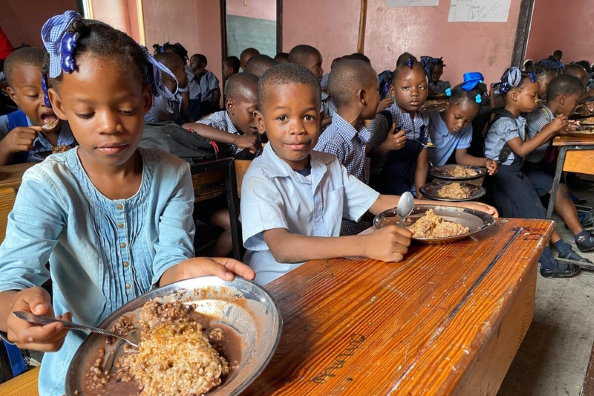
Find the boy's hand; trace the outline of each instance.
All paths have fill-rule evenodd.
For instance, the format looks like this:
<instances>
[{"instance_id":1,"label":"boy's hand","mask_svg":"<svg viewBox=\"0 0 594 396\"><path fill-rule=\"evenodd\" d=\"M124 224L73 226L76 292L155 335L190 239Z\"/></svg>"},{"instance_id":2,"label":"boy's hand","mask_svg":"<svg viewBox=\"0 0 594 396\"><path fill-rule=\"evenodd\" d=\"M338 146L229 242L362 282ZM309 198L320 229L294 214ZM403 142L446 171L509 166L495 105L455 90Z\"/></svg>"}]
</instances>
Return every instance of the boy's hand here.
<instances>
[{"instance_id":1,"label":"boy's hand","mask_svg":"<svg viewBox=\"0 0 594 396\"><path fill-rule=\"evenodd\" d=\"M392 97L386 97L379 102L376 112L379 113L385 110L389 107L394 103L394 98Z\"/></svg>"},{"instance_id":2,"label":"boy's hand","mask_svg":"<svg viewBox=\"0 0 594 396\"><path fill-rule=\"evenodd\" d=\"M234 143L238 148L243 149L248 149L249 153L255 154L259 149L259 140L257 135L236 135Z\"/></svg>"},{"instance_id":3,"label":"boy's hand","mask_svg":"<svg viewBox=\"0 0 594 396\"><path fill-rule=\"evenodd\" d=\"M35 287L23 290L15 294L7 319L6 318L8 339L22 349L27 349L45 352L53 352L59 350L63 343L68 330L60 323L54 323L41 326L33 325L26 321L17 317L12 313L15 311L24 311L43 316L54 317L54 315L49 294L46 290L40 287ZM71 317L70 312L57 317L58 319L70 321Z\"/></svg>"},{"instance_id":4,"label":"boy's hand","mask_svg":"<svg viewBox=\"0 0 594 396\"><path fill-rule=\"evenodd\" d=\"M6 152L13 153L28 151L32 149L32 145L37 136L37 133L42 131L41 127L33 126L29 127L17 127L10 131L1 142L1 144Z\"/></svg>"},{"instance_id":5,"label":"boy's hand","mask_svg":"<svg viewBox=\"0 0 594 396\"><path fill-rule=\"evenodd\" d=\"M566 115L557 115L553 121L552 121L547 125L553 132L558 133L562 133L567 130L567 126L569 125L568 118Z\"/></svg>"},{"instance_id":6,"label":"boy's hand","mask_svg":"<svg viewBox=\"0 0 594 396\"><path fill-rule=\"evenodd\" d=\"M489 175L494 175L498 170L500 166L500 165L498 162L491 159L486 159L485 164L486 167Z\"/></svg>"},{"instance_id":7,"label":"boy's hand","mask_svg":"<svg viewBox=\"0 0 594 396\"><path fill-rule=\"evenodd\" d=\"M396 262L401 261L408 250L411 240L412 234L408 229L394 225L389 225L373 232L371 234L365 235L366 241L365 247L366 257L387 262Z\"/></svg>"},{"instance_id":8,"label":"boy's hand","mask_svg":"<svg viewBox=\"0 0 594 396\"><path fill-rule=\"evenodd\" d=\"M478 202L466 202L462 204L460 204L460 206L465 207L471 209L477 210L488 213L490 215L496 218L499 218L498 213L496 209L492 206Z\"/></svg>"},{"instance_id":9,"label":"boy's hand","mask_svg":"<svg viewBox=\"0 0 594 396\"><path fill-rule=\"evenodd\" d=\"M395 132L395 126L397 125L393 124L385 139L384 144L386 145L386 149L393 151L402 149L406 144L406 139L407 141L406 135L404 130L402 130Z\"/></svg>"},{"instance_id":10,"label":"boy's hand","mask_svg":"<svg viewBox=\"0 0 594 396\"><path fill-rule=\"evenodd\" d=\"M255 273L250 267L243 263L234 259L228 258L218 258L197 257L183 261L179 265L178 277L172 282L202 276L213 275L230 282L237 275L250 280L254 279Z\"/></svg>"}]
</instances>

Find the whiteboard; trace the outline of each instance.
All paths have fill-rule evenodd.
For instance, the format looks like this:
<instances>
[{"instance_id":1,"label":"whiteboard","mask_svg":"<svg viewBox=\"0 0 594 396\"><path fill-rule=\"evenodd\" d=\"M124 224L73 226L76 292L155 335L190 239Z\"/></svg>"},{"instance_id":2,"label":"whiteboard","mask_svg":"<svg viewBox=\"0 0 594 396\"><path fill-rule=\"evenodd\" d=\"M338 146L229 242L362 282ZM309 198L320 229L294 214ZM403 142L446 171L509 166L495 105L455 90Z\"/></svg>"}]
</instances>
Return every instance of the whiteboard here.
<instances>
[{"instance_id":1,"label":"whiteboard","mask_svg":"<svg viewBox=\"0 0 594 396\"><path fill-rule=\"evenodd\" d=\"M451 0L448 22L507 22L511 0Z\"/></svg>"},{"instance_id":2,"label":"whiteboard","mask_svg":"<svg viewBox=\"0 0 594 396\"><path fill-rule=\"evenodd\" d=\"M439 0L387 0L387 7L391 8L400 7L423 6L439 6Z\"/></svg>"}]
</instances>

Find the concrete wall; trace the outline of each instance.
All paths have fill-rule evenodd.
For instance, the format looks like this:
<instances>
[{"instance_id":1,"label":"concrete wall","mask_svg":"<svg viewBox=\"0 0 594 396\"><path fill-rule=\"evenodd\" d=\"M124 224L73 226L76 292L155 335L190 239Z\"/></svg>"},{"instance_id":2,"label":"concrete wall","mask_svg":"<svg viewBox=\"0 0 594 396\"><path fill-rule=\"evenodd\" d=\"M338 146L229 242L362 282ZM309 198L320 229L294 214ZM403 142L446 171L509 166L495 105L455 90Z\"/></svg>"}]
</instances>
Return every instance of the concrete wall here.
<instances>
[{"instance_id":1,"label":"concrete wall","mask_svg":"<svg viewBox=\"0 0 594 396\"><path fill-rule=\"evenodd\" d=\"M254 18L276 21L276 0L226 0L226 10L228 15L233 15Z\"/></svg>"},{"instance_id":2,"label":"concrete wall","mask_svg":"<svg viewBox=\"0 0 594 396\"><path fill-rule=\"evenodd\" d=\"M544 0L536 0L534 9L531 29L528 42L526 58L537 60L548 57L555 49L561 49L564 53L563 60L567 62L585 59L594 63L594 3L590 1Z\"/></svg>"},{"instance_id":3,"label":"concrete wall","mask_svg":"<svg viewBox=\"0 0 594 396\"><path fill-rule=\"evenodd\" d=\"M504 23L448 23L449 1L441 0L438 7L415 7L387 8L385 0L368 0L365 52L378 72L394 68L396 59L403 51L408 51L417 56L426 55L438 57L443 56L446 64L443 78L455 83L460 81L464 72L473 71L481 71L488 81L498 80L503 71L510 65L520 4L520 0L512 0L508 20ZM334 2L315 0L285 0L283 11L283 50L288 51L293 46L300 43L308 43L318 48L324 56L324 69L329 71L330 63L334 57L355 52L357 43L360 0L342 0L338 8Z\"/></svg>"}]
</instances>

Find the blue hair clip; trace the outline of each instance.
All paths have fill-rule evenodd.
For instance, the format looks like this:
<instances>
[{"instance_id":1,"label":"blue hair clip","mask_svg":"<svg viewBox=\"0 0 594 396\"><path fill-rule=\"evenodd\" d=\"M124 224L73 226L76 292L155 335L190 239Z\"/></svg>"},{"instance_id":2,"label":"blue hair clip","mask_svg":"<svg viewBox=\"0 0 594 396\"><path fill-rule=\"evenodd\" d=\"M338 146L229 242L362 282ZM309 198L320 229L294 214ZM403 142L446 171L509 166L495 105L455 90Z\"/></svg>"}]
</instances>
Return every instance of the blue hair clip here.
<instances>
[{"instance_id":1,"label":"blue hair clip","mask_svg":"<svg viewBox=\"0 0 594 396\"><path fill-rule=\"evenodd\" d=\"M48 78L55 78L59 76L63 70L71 74L76 69L75 54L74 54L77 44L78 34L73 34L68 32L69 26L76 20L81 18L80 14L74 11L69 10L63 14L54 16L46 21L42 27L41 34L44 45L49 55L49 67Z\"/></svg>"},{"instance_id":2,"label":"blue hair clip","mask_svg":"<svg viewBox=\"0 0 594 396\"><path fill-rule=\"evenodd\" d=\"M74 72L77 68L76 61L75 62L74 52L77 46L77 42L79 35L78 33L66 33L63 38L61 42L61 66L63 71L70 73Z\"/></svg>"},{"instance_id":3,"label":"blue hair clip","mask_svg":"<svg viewBox=\"0 0 594 396\"><path fill-rule=\"evenodd\" d=\"M482 98L481 94L477 94L475 97L475 102L478 104L482 103Z\"/></svg>"},{"instance_id":4,"label":"blue hair clip","mask_svg":"<svg viewBox=\"0 0 594 396\"><path fill-rule=\"evenodd\" d=\"M445 91L446 96L450 97L452 95L452 91L451 88L447 88Z\"/></svg>"},{"instance_id":5,"label":"blue hair clip","mask_svg":"<svg viewBox=\"0 0 594 396\"><path fill-rule=\"evenodd\" d=\"M414 64L412 57L409 57L406 64L407 64L408 67L412 69Z\"/></svg>"},{"instance_id":6,"label":"blue hair clip","mask_svg":"<svg viewBox=\"0 0 594 396\"><path fill-rule=\"evenodd\" d=\"M47 78L45 74L42 74L41 78L41 82L42 90L44 94L44 103L46 107L51 108L51 103L49 99L48 93L48 89Z\"/></svg>"},{"instance_id":7,"label":"blue hair clip","mask_svg":"<svg viewBox=\"0 0 594 396\"><path fill-rule=\"evenodd\" d=\"M537 78L535 73L531 72L529 72L528 75L531 83L533 83L537 82Z\"/></svg>"}]
</instances>

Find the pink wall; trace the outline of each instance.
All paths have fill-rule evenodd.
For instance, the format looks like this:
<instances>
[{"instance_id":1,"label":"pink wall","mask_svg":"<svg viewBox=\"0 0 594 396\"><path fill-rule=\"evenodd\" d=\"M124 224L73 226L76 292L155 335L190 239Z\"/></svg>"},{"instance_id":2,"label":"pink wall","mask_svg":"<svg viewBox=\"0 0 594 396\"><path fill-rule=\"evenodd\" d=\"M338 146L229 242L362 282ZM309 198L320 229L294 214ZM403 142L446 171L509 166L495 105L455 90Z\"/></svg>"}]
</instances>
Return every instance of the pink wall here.
<instances>
[{"instance_id":1,"label":"pink wall","mask_svg":"<svg viewBox=\"0 0 594 396\"><path fill-rule=\"evenodd\" d=\"M137 9L135 0L95 0L92 2L93 14L93 18L109 24L109 25L126 33L139 43L140 41L140 35L139 31Z\"/></svg>"},{"instance_id":2,"label":"pink wall","mask_svg":"<svg viewBox=\"0 0 594 396\"><path fill-rule=\"evenodd\" d=\"M528 42L526 58L538 60L548 57L555 50L560 48L563 52L563 60L567 62L585 59L594 62L594 9L592 1L571 1L569 6L568 0L537 0L535 4L531 29Z\"/></svg>"},{"instance_id":3,"label":"pink wall","mask_svg":"<svg viewBox=\"0 0 594 396\"><path fill-rule=\"evenodd\" d=\"M14 47L20 46L23 42L34 46L41 47L42 43L40 33L43 23L50 17L63 12L69 9L73 10L77 10L76 0L27 0L26 2L22 0L1 0L2 5L0 11L0 25Z\"/></svg>"},{"instance_id":4,"label":"pink wall","mask_svg":"<svg viewBox=\"0 0 594 396\"><path fill-rule=\"evenodd\" d=\"M402 52L408 51L417 56L428 55L439 57L443 55L446 65L443 78L450 81L454 84L460 82L463 73L470 71L481 71L489 83L497 80L511 61L517 21L519 12L520 0L512 0L508 21L504 23L451 23L447 21L450 1L441 0L437 7L416 7L386 8L386 0L369 0L368 5L365 44L365 53L371 60L374 67L378 72L394 68L396 59ZM283 50L288 51L295 45L301 43L308 43L318 48L324 57L324 70L329 70L332 58L356 51L358 29L360 0L342 0L339 8L327 2L316 0L301 0L297 1L285 1L283 12ZM302 21L308 21L306 29Z\"/></svg>"},{"instance_id":5,"label":"pink wall","mask_svg":"<svg viewBox=\"0 0 594 396\"><path fill-rule=\"evenodd\" d=\"M276 0L226 0L226 10L228 15L232 15L276 21Z\"/></svg>"},{"instance_id":6,"label":"pink wall","mask_svg":"<svg viewBox=\"0 0 594 396\"><path fill-rule=\"evenodd\" d=\"M171 3L160 0L143 0L143 8L146 44L151 50L154 43L162 44L168 41L172 43L179 42L188 50L189 56L196 53L202 53L207 57L208 61L207 69L214 72L221 81L222 61L220 22L220 4L218 0L175 0L176 7L171 6Z\"/></svg>"}]
</instances>

